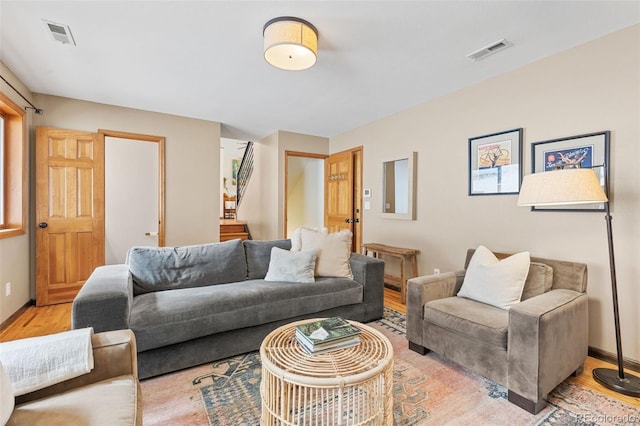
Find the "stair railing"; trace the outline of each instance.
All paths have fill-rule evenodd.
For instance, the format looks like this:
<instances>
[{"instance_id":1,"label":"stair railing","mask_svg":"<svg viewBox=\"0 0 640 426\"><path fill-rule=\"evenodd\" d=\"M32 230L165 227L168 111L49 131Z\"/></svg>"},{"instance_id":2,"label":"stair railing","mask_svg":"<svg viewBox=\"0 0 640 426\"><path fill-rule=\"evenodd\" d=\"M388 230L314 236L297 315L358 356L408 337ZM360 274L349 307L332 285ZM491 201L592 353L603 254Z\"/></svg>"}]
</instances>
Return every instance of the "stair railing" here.
<instances>
[{"instance_id":1,"label":"stair railing","mask_svg":"<svg viewBox=\"0 0 640 426\"><path fill-rule=\"evenodd\" d=\"M237 187L236 200L236 215L238 211L245 194L254 166L254 143L250 141L247 144L241 163L237 173L236 182Z\"/></svg>"}]
</instances>

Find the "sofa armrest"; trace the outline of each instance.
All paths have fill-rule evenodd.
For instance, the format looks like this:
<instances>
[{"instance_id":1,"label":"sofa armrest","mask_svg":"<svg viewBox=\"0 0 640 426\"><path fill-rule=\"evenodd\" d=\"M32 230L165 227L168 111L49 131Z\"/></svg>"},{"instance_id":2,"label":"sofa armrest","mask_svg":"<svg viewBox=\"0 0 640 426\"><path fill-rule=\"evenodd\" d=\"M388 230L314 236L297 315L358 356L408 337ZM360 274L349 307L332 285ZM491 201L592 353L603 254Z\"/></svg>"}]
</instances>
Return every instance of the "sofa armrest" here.
<instances>
[{"instance_id":1,"label":"sofa armrest","mask_svg":"<svg viewBox=\"0 0 640 426\"><path fill-rule=\"evenodd\" d=\"M119 376L127 375L132 376L137 380L138 376L137 367L137 354L135 336L131 330L118 330L101 333L97 333L92 336L92 346L94 361L94 368L88 373L42 389L16 397L16 405L50 396Z\"/></svg>"},{"instance_id":2,"label":"sofa armrest","mask_svg":"<svg viewBox=\"0 0 640 426\"><path fill-rule=\"evenodd\" d=\"M363 302L365 306L365 310L363 322L379 319L383 316L384 298L384 261L357 253L351 253L350 260L351 269L355 280L363 285Z\"/></svg>"},{"instance_id":3,"label":"sofa armrest","mask_svg":"<svg viewBox=\"0 0 640 426\"><path fill-rule=\"evenodd\" d=\"M526 300L511 307L509 314L508 347L508 390L534 402L541 401L549 392L570 375L581 368L587 357L588 347L588 294L566 289L557 289Z\"/></svg>"},{"instance_id":4,"label":"sofa armrest","mask_svg":"<svg viewBox=\"0 0 640 426\"><path fill-rule=\"evenodd\" d=\"M407 339L412 342L422 346L422 334L423 308L426 303L430 301L444 298L454 296L457 292L464 277L464 271L451 272L434 275L429 275L412 278L407 281L407 307L406 319Z\"/></svg>"},{"instance_id":5,"label":"sofa armrest","mask_svg":"<svg viewBox=\"0 0 640 426\"><path fill-rule=\"evenodd\" d=\"M128 329L130 313L133 301L133 281L128 265L109 265L96 268L85 283L73 301L71 325L73 329L92 327L96 333L111 330Z\"/></svg>"}]
</instances>

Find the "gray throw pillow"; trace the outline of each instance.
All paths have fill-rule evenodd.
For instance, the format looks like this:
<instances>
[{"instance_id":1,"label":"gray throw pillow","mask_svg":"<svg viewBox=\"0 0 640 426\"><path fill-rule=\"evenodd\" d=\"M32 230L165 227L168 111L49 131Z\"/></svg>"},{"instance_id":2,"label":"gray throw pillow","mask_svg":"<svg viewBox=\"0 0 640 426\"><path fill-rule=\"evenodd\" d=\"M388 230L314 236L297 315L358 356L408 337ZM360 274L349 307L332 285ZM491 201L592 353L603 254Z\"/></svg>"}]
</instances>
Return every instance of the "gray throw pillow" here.
<instances>
[{"instance_id":1,"label":"gray throw pillow","mask_svg":"<svg viewBox=\"0 0 640 426\"><path fill-rule=\"evenodd\" d=\"M130 249L127 255L127 263L132 274L135 295L150 292L182 288L196 287L241 281L246 280L247 272L245 255L241 240L237 239L226 242L178 247L135 247Z\"/></svg>"},{"instance_id":2,"label":"gray throw pillow","mask_svg":"<svg viewBox=\"0 0 640 426\"><path fill-rule=\"evenodd\" d=\"M294 252L274 247L273 246L268 270L264 280L267 281L274 281L304 283L311 283L315 282L315 268L317 253L317 249L312 249Z\"/></svg>"}]
</instances>

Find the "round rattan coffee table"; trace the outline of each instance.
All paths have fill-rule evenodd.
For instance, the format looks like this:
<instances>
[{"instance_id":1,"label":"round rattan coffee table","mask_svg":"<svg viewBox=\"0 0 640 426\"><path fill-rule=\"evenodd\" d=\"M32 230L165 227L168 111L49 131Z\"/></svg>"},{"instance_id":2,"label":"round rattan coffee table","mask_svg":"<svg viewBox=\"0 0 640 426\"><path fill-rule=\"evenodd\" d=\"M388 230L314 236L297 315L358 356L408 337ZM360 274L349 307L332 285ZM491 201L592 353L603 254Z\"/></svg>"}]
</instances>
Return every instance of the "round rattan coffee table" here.
<instances>
[{"instance_id":1,"label":"round rattan coffee table","mask_svg":"<svg viewBox=\"0 0 640 426\"><path fill-rule=\"evenodd\" d=\"M314 320L304 320L282 326L269 334L261 344L262 380L260 388L262 403L261 425L393 425L393 348L388 339L375 329L354 321L349 322L361 330L359 345L324 353L309 355L295 340L295 326Z\"/></svg>"}]
</instances>

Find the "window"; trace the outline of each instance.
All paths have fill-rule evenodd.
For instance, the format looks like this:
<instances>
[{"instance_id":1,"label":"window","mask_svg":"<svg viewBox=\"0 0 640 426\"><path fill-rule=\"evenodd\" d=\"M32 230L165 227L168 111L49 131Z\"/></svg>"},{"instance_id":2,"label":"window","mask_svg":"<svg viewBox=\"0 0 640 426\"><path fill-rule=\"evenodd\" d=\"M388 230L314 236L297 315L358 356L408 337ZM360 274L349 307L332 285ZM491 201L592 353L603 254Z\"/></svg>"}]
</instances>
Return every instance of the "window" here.
<instances>
[{"instance_id":1,"label":"window","mask_svg":"<svg viewBox=\"0 0 640 426\"><path fill-rule=\"evenodd\" d=\"M25 233L26 221L26 128L24 118L24 110L0 92L0 239Z\"/></svg>"}]
</instances>

